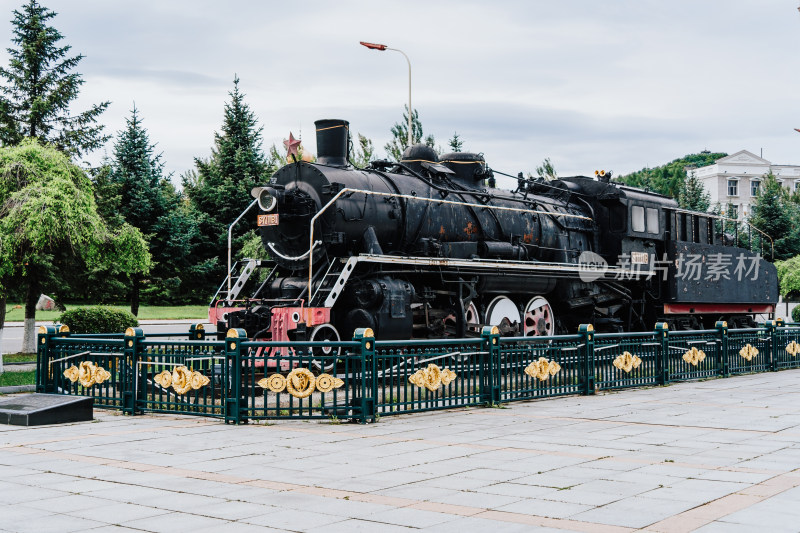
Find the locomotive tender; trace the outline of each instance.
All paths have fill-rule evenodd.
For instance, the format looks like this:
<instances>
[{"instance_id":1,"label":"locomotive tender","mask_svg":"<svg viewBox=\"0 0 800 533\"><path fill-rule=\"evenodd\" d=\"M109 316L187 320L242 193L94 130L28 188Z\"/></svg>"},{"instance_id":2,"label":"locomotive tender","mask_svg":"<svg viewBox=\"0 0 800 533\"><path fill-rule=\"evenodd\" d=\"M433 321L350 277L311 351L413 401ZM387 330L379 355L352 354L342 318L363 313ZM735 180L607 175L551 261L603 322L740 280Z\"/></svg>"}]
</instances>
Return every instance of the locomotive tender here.
<instances>
[{"instance_id":1,"label":"locomotive tender","mask_svg":"<svg viewBox=\"0 0 800 533\"><path fill-rule=\"evenodd\" d=\"M357 169L348 163L349 123L343 120L317 120L317 163L295 161L276 171L267 185L252 190L259 206L259 231L271 261L244 260L236 265L212 301L209 316L220 332L234 327L245 328L249 337L276 340L336 340L349 337L356 328L372 328L378 339L461 337L478 333L483 325L496 325L504 335L540 336L575 331L580 323L593 323L598 330L649 330L656 321L665 321L673 328L699 329L725 319L733 327L753 324L753 315L773 313L779 295L775 267L753 252L729 245L720 216L681 210L674 199L611 182L608 175L568 177L552 181L519 177L516 191L495 189L493 173L479 153L438 154L424 144L408 147L400 163L373 161L368 168Z\"/></svg>"}]
</instances>

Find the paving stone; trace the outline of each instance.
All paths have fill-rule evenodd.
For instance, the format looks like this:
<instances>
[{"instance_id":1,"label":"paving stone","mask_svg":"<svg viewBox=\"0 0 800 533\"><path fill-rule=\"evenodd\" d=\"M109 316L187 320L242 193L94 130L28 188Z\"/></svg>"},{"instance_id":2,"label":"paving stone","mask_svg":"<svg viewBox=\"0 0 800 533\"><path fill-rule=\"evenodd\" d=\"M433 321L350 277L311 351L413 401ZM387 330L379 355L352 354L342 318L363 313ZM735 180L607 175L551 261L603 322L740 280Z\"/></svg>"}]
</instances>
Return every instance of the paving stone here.
<instances>
[{"instance_id":1,"label":"paving stone","mask_svg":"<svg viewBox=\"0 0 800 533\"><path fill-rule=\"evenodd\" d=\"M220 528L229 522L214 518L178 512L173 512L151 517L122 522L118 524L136 529L142 529L146 531L151 531L155 533L186 533L193 532L202 528Z\"/></svg>"},{"instance_id":2,"label":"paving stone","mask_svg":"<svg viewBox=\"0 0 800 533\"><path fill-rule=\"evenodd\" d=\"M496 510L525 514L534 515L552 518L565 518L570 517L594 508L594 506L574 503L561 502L539 499L526 499L511 504L500 507Z\"/></svg>"},{"instance_id":3,"label":"paving stone","mask_svg":"<svg viewBox=\"0 0 800 533\"><path fill-rule=\"evenodd\" d=\"M424 528L452 520L454 516L449 514L405 508L399 508L373 514L364 519L372 521L406 527L419 528Z\"/></svg>"},{"instance_id":4,"label":"paving stone","mask_svg":"<svg viewBox=\"0 0 800 533\"><path fill-rule=\"evenodd\" d=\"M82 532L104 525L102 522L64 515L45 515L31 518L11 524L4 521L4 527L15 533L61 533Z\"/></svg>"},{"instance_id":5,"label":"paving stone","mask_svg":"<svg viewBox=\"0 0 800 533\"><path fill-rule=\"evenodd\" d=\"M469 409L387 417L375 425L333 425L294 421L238 426L169 415L122 417L97 410L95 424L0 430L0 532L18 521L21 529L38 524L44 532L59 518L69 521L76 530L121 531L113 523L149 531L232 531L404 531L414 528L461 533L495 528L504 531L533 531L544 522L573 530L576 524L558 522L562 518L581 521L587 531L616 525L637 528L677 516L676 523L704 525L703 512L717 520L700 528L707 531L789 530L800 522L800 487L791 487L800 456L800 370L595 395L515 403L507 409ZM346 490L364 499L345 499ZM198 480L206 473L220 476ZM743 465L755 471L737 471Z\"/></svg>"},{"instance_id":6,"label":"paving stone","mask_svg":"<svg viewBox=\"0 0 800 533\"><path fill-rule=\"evenodd\" d=\"M282 509L278 509L262 515L239 520L240 523L254 524L281 530L300 531L307 531L324 527L325 531L329 530L330 525L345 520L341 516L329 515L312 511L306 511Z\"/></svg>"}]
</instances>

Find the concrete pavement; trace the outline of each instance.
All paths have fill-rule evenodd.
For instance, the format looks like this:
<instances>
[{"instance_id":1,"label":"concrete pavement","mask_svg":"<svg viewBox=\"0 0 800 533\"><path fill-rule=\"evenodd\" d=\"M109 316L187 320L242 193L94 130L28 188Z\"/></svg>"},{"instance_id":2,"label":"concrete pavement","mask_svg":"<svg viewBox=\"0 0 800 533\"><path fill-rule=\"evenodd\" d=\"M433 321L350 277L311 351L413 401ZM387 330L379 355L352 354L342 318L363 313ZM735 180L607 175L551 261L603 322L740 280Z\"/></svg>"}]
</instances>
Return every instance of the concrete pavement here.
<instances>
[{"instance_id":1,"label":"concrete pavement","mask_svg":"<svg viewBox=\"0 0 800 533\"><path fill-rule=\"evenodd\" d=\"M298 531L405 531L420 529L433 532L540 531L676 532L685 531L800 531L800 371L783 371L582 397L570 397L513 404L504 409L474 408L384 418L374 425L358 425L286 421L237 427L208 419L159 415L128 417L96 409L96 422L34 428L0 426L0 531L18 532L75 531L227 532Z\"/></svg>"}]
</instances>

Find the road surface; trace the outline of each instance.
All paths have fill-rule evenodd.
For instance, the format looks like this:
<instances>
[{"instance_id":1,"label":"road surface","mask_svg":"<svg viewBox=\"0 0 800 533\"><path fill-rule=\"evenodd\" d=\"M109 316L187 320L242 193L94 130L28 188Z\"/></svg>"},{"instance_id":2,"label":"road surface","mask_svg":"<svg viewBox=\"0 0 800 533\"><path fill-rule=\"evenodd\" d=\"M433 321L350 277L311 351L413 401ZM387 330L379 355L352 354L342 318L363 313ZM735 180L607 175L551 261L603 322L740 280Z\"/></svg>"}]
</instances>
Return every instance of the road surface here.
<instances>
[{"instance_id":1,"label":"road surface","mask_svg":"<svg viewBox=\"0 0 800 533\"><path fill-rule=\"evenodd\" d=\"M144 331L145 335L153 333L170 333L175 332L180 334L187 333L191 324L201 322L198 320L140 320L140 326ZM22 322L7 322L2 332L2 338L0 347L0 351L4 354L12 353L19 353L22 348L22 344L24 329ZM41 325L49 325L53 322L47 321L36 321L37 328ZM208 324L204 324L207 331L214 331L214 327Z\"/></svg>"}]
</instances>

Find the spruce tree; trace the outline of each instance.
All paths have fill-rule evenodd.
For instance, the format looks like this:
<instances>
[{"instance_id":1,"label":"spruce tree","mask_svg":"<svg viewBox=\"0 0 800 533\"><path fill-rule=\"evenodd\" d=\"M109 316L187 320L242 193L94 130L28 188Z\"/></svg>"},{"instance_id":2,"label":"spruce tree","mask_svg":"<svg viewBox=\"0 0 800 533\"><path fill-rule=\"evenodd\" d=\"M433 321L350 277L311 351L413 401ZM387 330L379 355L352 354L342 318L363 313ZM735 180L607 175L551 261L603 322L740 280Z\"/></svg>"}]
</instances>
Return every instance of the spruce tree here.
<instances>
[{"instance_id":1,"label":"spruce tree","mask_svg":"<svg viewBox=\"0 0 800 533\"><path fill-rule=\"evenodd\" d=\"M226 273L227 229L253 200L250 194L253 187L266 182L274 170L273 162L267 159L262 148L261 128L254 114L244 100L244 95L239 88L239 78L235 76L233 89L229 94L231 99L224 107L224 116L221 132L214 135L214 147L208 159L195 158L196 171L191 171L183 176L184 191L191 202L193 213L200 226L200 234L203 241L197 255L204 266L204 273L194 277L198 291L212 292ZM254 215L242 220L235 230L235 235L240 236L256 228ZM243 242L240 237L235 244L239 248Z\"/></svg>"},{"instance_id":2,"label":"spruce tree","mask_svg":"<svg viewBox=\"0 0 800 533\"><path fill-rule=\"evenodd\" d=\"M60 44L63 36L47 22L55 17L56 13L39 4L37 0L30 0L18 11L14 10L12 43L17 47L7 48L10 58L9 68L0 68L0 78L3 82L0 100L0 142L5 145L16 145L25 137L36 138L43 142L52 144L64 152L78 157L99 147L110 137L102 134L104 126L97 124L97 120L110 103L105 102L92 106L89 110L74 114L70 112L70 103L78 97L80 87L84 82L80 74L74 71L84 55L70 55L71 46Z\"/></svg>"},{"instance_id":3,"label":"spruce tree","mask_svg":"<svg viewBox=\"0 0 800 533\"><path fill-rule=\"evenodd\" d=\"M155 151L156 144L150 142L149 135L142 123L138 110L134 105L130 118L126 119L126 128L118 134L107 182L99 180L95 182L96 188L102 186L111 195L117 196L117 212L126 222L139 229L146 237L154 263L150 277L146 279L136 275L132 278L130 297L132 314L137 315L140 299L140 292L144 292L152 303L171 303L179 300L181 295L179 272L192 268L191 256L196 243L198 230L191 216L182 205L181 198L168 176L164 176L162 154ZM107 201L114 202L113 196Z\"/></svg>"},{"instance_id":4,"label":"spruce tree","mask_svg":"<svg viewBox=\"0 0 800 533\"><path fill-rule=\"evenodd\" d=\"M695 171L689 171L688 175L679 191L678 198L678 202L681 208L694 211L704 212L708 211L710 204L710 194L704 188L702 183L696 176Z\"/></svg>"},{"instance_id":5,"label":"spruce tree","mask_svg":"<svg viewBox=\"0 0 800 533\"><path fill-rule=\"evenodd\" d=\"M783 260L800 254L800 218L797 208L789 199L789 193L781 184L771 172L765 175L756 198L751 207L751 213L748 222L769 236L774 244L774 260ZM756 232L751 235L752 244L764 249L764 255L770 260L770 241Z\"/></svg>"},{"instance_id":6,"label":"spruce tree","mask_svg":"<svg viewBox=\"0 0 800 533\"><path fill-rule=\"evenodd\" d=\"M457 132L454 132L453 137L449 140L448 144L450 148L453 152L463 152L463 142L461 138Z\"/></svg>"}]
</instances>

